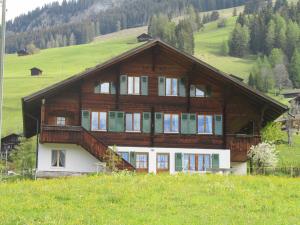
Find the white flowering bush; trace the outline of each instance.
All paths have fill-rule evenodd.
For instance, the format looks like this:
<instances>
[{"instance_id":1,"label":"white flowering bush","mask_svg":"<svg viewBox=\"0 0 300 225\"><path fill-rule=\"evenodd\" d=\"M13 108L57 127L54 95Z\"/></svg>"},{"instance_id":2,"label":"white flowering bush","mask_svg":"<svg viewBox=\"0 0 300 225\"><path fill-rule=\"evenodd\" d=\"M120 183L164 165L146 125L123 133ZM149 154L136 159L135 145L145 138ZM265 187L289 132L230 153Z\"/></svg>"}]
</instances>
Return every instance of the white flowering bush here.
<instances>
[{"instance_id":1,"label":"white flowering bush","mask_svg":"<svg viewBox=\"0 0 300 225\"><path fill-rule=\"evenodd\" d=\"M274 167L277 165L278 161L278 154L276 150L276 146L273 144L267 142L263 142L259 144L251 147L248 153L248 157L252 160L253 165L257 167L257 168L270 167Z\"/></svg>"}]
</instances>

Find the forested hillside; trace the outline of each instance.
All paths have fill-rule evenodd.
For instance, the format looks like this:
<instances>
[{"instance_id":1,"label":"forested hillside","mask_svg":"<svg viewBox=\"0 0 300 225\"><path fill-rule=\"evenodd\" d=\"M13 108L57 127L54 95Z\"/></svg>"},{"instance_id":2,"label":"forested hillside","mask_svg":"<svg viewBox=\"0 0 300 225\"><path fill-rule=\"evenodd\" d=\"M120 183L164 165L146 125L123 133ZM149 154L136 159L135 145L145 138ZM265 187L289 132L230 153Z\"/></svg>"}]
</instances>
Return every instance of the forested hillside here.
<instances>
[{"instance_id":1,"label":"forested hillside","mask_svg":"<svg viewBox=\"0 0 300 225\"><path fill-rule=\"evenodd\" d=\"M248 2L243 13L238 16L235 27L232 32L228 43L229 51L229 55L237 57L245 57L250 54L254 54L258 56L256 63L251 72L249 78L249 85L254 87L262 91L267 92L289 88L300 88L300 56L299 52L300 44L300 0L296 3L285 0L278 0L274 3L271 1L260 1L259 6L256 0Z\"/></svg>"},{"instance_id":2,"label":"forested hillside","mask_svg":"<svg viewBox=\"0 0 300 225\"><path fill-rule=\"evenodd\" d=\"M33 43L37 47L42 49L88 43L96 36L109 33L123 29L140 26L148 24L151 17L155 14L164 14L171 18L179 16L185 13L188 7L192 5L196 12L214 10L243 5L246 0L174 0L170 1L166 0L109 0L102 1L96 0L74 0L68 1L64 0L61 4L57 3L53 3L37 9L25 15L18 17L13 21L9 21L7 25L8 32L8 36L6 49L8 53L12 53L24 48L29 44Z\"/></svg>"}]
</instances>

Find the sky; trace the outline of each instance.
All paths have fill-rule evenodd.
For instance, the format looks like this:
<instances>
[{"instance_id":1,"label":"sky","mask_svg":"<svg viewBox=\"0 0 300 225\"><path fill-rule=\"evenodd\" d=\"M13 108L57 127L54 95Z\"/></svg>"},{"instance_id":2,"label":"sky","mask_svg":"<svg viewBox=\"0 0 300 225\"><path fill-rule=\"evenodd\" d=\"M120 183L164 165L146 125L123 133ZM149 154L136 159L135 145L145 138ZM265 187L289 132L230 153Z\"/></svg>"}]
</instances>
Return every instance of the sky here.
<instances>
[{"instance_id":1,"label":"sky","mask_svg":"<svg viewBox=\"0 0 300 225\"><path fill-rule=\"evenodd\" d=\"M8 20L12 19L21 14L26 13L36 8L36 7L40 7L48 3L50 3L55 1L57 0L6 0L7 4L7 16L6 14L7 20ZM56 1L62 2L62 0L58 0Z\"/></svg>"}]
</instances>

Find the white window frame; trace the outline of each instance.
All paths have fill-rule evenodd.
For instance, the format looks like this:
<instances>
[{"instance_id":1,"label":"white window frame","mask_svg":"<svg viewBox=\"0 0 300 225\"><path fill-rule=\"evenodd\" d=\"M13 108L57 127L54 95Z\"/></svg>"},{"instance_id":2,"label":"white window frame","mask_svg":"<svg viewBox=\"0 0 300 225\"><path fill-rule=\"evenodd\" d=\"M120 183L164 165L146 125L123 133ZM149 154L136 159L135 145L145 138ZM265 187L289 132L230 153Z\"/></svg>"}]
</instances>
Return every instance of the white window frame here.
<instances>
[{"instance_id":1,"label":"white window frame","mask_svg":"<svg viewBox=\"0 0 300 225\"><path fill-rule=\"evenodd\" d=\"M141 131L141 113L126 113L125 116L125 128L126 132L140 133ZM128 130L127 127L127 115L130 116L131 116L131 123L132 121L131 126L132 130ZM135 130L135 121L136 123L135 118L136 120L135 116L138 115L139 117L139 129L137 130Z\"/></svg>"},{"instance_id":2,"label":"white window frame","mask_svg":"<svg viewBox=\"0 0 300 225\"><path fill-rule=\"evenodd\" d=\"M130 95L141 95L141 78L137 76L128 76L127 81L127 94ZM131 90L130 86L131 88L132 86L132 92Z\"/></svg>"},{"instance_id":3,"label":"white window frame","mask_svg":"<svg viewBox=\"0 0 300 225\"><path fill-rule=\"evenodd\" d=\"M136 153L136 169L147 170L149 169L149 154L147 153L142 153L138 152L140 153ZM146 156L146 160L147 158L146 163L146 167L141 167L143 168L139 167L137 157L138 159L138 155L142 155Z\"/></svg>"},{"instance_id":4,"label":"white window frame","mask_svg":"<svg viewBox=\"0 0 300 225\"><path fill-rule=\"evenodd\" d=\"M92 112L91 115L92 113L91 124L91 130L94 131L107 131L107 112ZM97 129L94 129L93 124L94 115L97 115ZM101 129L101 119L103 118L104 115L105 121L105 129ZM101 116L102 114L103 116Z\"/></svg>"},{"instance_id":5,"label":"white window frame","mask_svg":"<svg viewBox=\"0 0 300 225\"><path fill-rule=\"evenodd\" d=\"M66 168L66 151L64 150L52 149L51 152L51 168ZM61 155L60 153L63 153L64 155L64 164L63 166L59 166L59 162ZM53 160L52 155L53 157L53 152L56 151L57 153L56 166L52 164Z\"/></svg>"},{"instance_id":6,"label":"white window frame","mask_svg":"<svg viewBox=\"0 0 300 225\"><path fill-rule=\"evenodd\" d=\"M66 126L66 117L65 117L60 116L56 117L56 125L59 126Z\"/></svg>"},{"instance_id":7,"label":"white window frame","mask_svg":"<svg viewBox=\"0 0 300 225\"><path fill-rule=\"evenodd\" d=\"M213 115L199 114L197 116L197 133L200 135L213 135L214 126ZM202 116L204 117L204 132L199 132L199 117ZM206 130L206 117L209 117L207 116L211 117L211 132L205 132Z\"/></svg>"},{"instance_id":8,"label":"white window frame","mask_svg":"<svg viewBox=\"0 0 300 225\"><path fill-rule=\"evenodd\" d=\"M180 129L179 118L179 114L175 113L165 113L163 116L163 130L165 134L178 134ZM177 125L178 123L177 131L172 131L172 120L173 116L177 116ZM170 131L166 131L165 128L165 124L166 116L170 116Z\"/></svg>"},{"instance_id":9,"label":"white window frame","mask_svg":"<svg viewBox=\"0 0 300 225\"><path fill-rule=\"evenodd\" d=\"M165 95L168 96L175 96L175 97L179 95L179 82L178 78L166 78L165 81ZM176 80L176 93L173 93L173 80ZM169 80L170 82L170 93L172 94L168 94L168 91L167 86Z\"/></svg>"}]
</instances>

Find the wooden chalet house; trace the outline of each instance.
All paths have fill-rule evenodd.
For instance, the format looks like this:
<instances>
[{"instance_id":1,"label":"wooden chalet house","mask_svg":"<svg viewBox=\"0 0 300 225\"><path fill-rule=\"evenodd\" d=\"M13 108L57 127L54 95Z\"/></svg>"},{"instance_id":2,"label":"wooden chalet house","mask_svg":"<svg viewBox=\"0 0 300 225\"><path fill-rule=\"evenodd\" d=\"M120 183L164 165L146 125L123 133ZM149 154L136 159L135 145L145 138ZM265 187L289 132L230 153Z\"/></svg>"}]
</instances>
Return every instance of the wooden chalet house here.
<instances>
[{"instance_id":1,"label":"wooden chalet house","mask_svg":"<svg viewBox=\"0 0 300 225\"><path fill-rule=\"evenodd\" d=\"M161 172L198 171L198 172L231 170L240 174L246 174L247 152L252 144L260 143L260 130L270 121L274 120L287 110L287 107L251 88L238 80L187 54L183 53L159 40L154 40L83 72L22 99L24 126L24 135L29 138L40 132L38 152L38 176L51 173L58 175L62 173L80 173L95 172L97 162L106 160L105 155L115 146L121 159L117 165L119 169L124 169L156 173Z\"/></svg>"}]
</instances>

